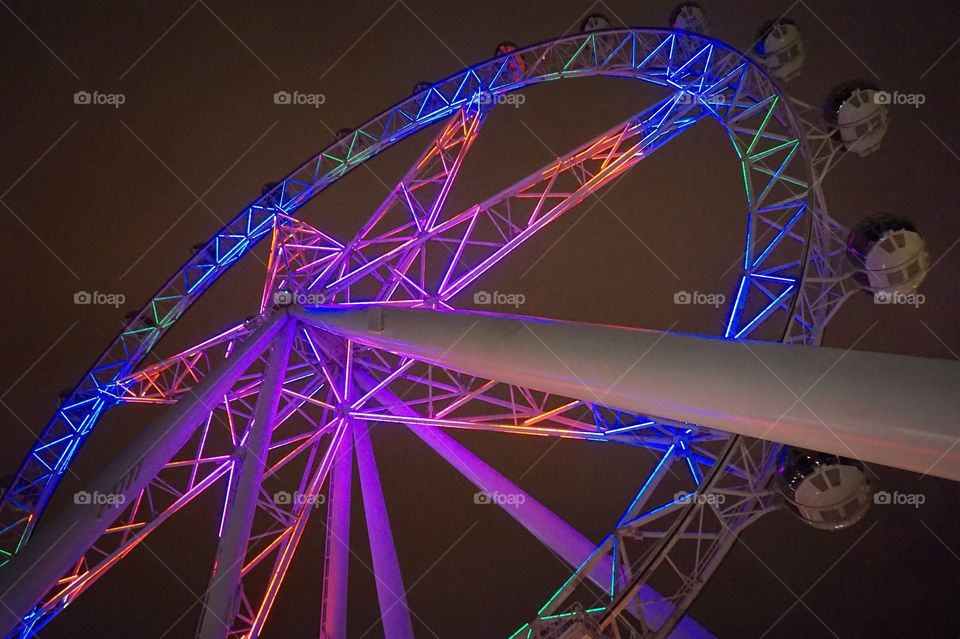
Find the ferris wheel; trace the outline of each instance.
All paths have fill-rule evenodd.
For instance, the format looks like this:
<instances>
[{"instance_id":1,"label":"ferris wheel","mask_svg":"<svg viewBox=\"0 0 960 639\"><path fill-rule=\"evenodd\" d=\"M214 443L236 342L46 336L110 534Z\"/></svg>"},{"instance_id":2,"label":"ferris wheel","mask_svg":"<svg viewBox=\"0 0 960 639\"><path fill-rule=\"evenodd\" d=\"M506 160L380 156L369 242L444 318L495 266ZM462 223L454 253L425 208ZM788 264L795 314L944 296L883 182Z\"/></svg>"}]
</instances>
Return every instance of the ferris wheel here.
<instances>
[{"instance_id":1,"label":"ferris wheel","mask_svg":"<svg viewBox=\"0 0 960 639\"><path fill-rule=\"evenodd\" d=\"M744 527L782 506L810 525L828 530L854 525L868 510L874 488L860 459L960 479L960 456L949 452L950 424L960 410L949 386L959 378L955 365L902 357L851 353L849 386L809 399L861 439L863 418L842 394L857 391L856 367L869 366L872 377L918 389L906 406L881 397L871 411L871 440L854 452L783 408L783 390L770 389L768 402L734 387L763 387L751 352L808 380L828 349L819 348L825 326L848 297L864 292L880 297L912 294L926 275L930 262L922 237L910 221L890 214L872 215L848 230L828 215L822 181L843 153L864 155L879 148L889 121L876 87L857 82L839 86L822 110L790 98L777 83L797 76L806 56L801 32L792 21L766 23L748 55L708 36L703 9L687 2L670 15L671 29L613 29L602 14L588 16L579 33L525 47L503 42L493 58L435 83L417 84L414 94L355 128L340 130L335 141L276 183L218 232L138 311L61 404L7 487L0 510L2 628L7 637L43 636L42 629L173 515L207 491L223 491L218 548L196 637L260 637L311 517L325 517L321 637L346 638L348 566L351 544L368 543L385 637L413 637L413 627L370 430L405 427L477 487L476 499L497 505L566 563L572 576L514 632L513 637L711 637L687 612ZM571 210L692 127L722 126L743 174L745 231L739 277L719 340L462 311L464 293ZM598 76L635 80L660 88L663 98L495 194L461 211L448 205L448 195L477 138L506 96L540 83ZM647 448L658 460L636 478L636 495L599 543L589 539L450 435L451 430L491 431L489 437L530 436L579 440L582 446L620 445ZM430 125L439 129L420 157L351 237L338 237L296 213L345 174ZM271 244L259 312L179 353L163 355L161 339L208 289L262 239ZM104 413L132 404L149 405L157 417L70 504L33 532L67 468ZM367 539L349 525L355 468L359 479ZM892 424L920 404L929 418L915 428ZM637 352L651 352L651 360L634 368Z\"/></svg>"}]
</instances>

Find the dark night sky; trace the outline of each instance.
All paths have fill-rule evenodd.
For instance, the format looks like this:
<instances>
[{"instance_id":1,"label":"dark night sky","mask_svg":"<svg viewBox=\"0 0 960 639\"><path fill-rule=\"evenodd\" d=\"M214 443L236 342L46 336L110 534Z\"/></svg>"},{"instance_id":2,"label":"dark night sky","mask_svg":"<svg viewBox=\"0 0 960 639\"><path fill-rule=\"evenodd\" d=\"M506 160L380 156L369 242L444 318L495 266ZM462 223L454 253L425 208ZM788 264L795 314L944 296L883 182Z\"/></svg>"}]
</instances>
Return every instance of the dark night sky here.
<instances>
[{"instance_id":1,"label":"dark night sky","mask_svg":"<svg viewBox=\"0 0 960 639\"><path fill-rule=\"evenodd\" d=\"M335 130L358 124L407 96L419 80L436 80L489 56L501 40L528 44L574 31L585 13L602 10L616 25L663 26L673 2L284 2L54 2L2 0L0 50L3 62L0 240L5 276L0 398L5 416L0 475L12 472L55 407L57 392L72 385L118 331L123 313L140 305L189 257L192 244L206 240L272 181L330 142ZM922 107L893 106L891 130L879 154L844 158L825 185L831 214L847 226L880 209L908 215L924 233L935 264L923 289L927 302L919 308L872 305L865 295L850 301L830 325L826 345L950 359L960 353L956 283L960 278L960 135L954 125L960 64L960 5L938 2L704 1L715 37L745 48L762 21L786 13L803 29L810 52L802 76L789 86L792 96L818 105L831 87L849 78L867 78L890 90L926 95ZM690 613L719 637L955 637L960 635L960 525L958 484L875 466L883 490L925 494L924 506L877 506L855 528L837 533L817 532L779 511L747 530ZM675 290L732 292L733 273L718 277L741 252L743 218L739 168L717 126L684 135L602 194L605 205L575 210L483 282L486 288L525 294L524 314L716 334L721 316L670 304ZM565 577L563 566L504 514L472 504L473 488L408 433L384 428L373 433L388 503L420 637L504 637L528 619ZM214 495L194 503L49 626L46 637L192 637L215 543ZM642 108L657 94L622 80L578 80L530 88L520 109L497 108L450 199L455 206L485 198ZM472 434L457 437L596 541L604 535L650 464L633 450ZM341 238L358 228L434 133L433 128L399 145L341 181L300 213L312 224ZM158 349L161 357L255 312L263 265L249 256L218 283ZM311 525L265 637L316 637L323 530ZM88 477L152 416L148 410L131 410L106 418L75 465L79 477ZM351 567L351 637L380 636L372 582L357 560ZM125 308L73 305L77 290L123 293ZM277 90L325 94L321 108L273 104ZM77 90L124 94L122 107L74 105ZM370 561L361 535L358 558Z\"/></svg>"}]
</instances>

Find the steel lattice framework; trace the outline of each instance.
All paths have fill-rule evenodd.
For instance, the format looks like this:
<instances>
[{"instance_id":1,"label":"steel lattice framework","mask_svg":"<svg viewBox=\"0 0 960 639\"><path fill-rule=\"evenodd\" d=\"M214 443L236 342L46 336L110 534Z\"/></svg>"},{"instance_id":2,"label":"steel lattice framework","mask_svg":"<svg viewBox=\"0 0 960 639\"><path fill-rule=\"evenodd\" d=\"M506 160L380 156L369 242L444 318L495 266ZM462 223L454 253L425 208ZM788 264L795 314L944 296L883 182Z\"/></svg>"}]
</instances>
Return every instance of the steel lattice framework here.
<instances>
[{"instance_id":1,"label":"steel lattice framework","mask_svg":"<svg viewBox=\"0 0 960 639\"><path fill-rule=\"evenodd\" d=\"M574 622L592 627L603 636L710 636L684 614L744 527L774 506L768 487L780 446L593 403L479 378L388 352L300 323L283 312L283 304L386 304L447 310L457 306L457 296L550 224L702 119L718 122L727 133L744 177L747 218L741 277L729 307L723 336L817 344L832 313L849 292L841 266L843 229L828 217L820 183L839 152L830 132L804 105L792 103L754 62L722 43L683 31L632 29L579 34L520 49L444 79L363 124L301 165L220 230L150 300L89 370L44 429L3 499L1 549L13 570L58 482L105 410L131 403L170 405L169 432L103 480L129 498L122 507L102 509L83 539L79 533L46 563L60 578L22 590L28 608L8 636L31 637L159 526L204 491L226 482L218 553L198 637L257 637L264 626L316 502L326 500L327 530L322 619L324 637L344 637L351 476L356 458L385 634L391 638L412 636L412 627L368 429L396 424L410 430L483 491L526 495L523 506L504 510L570 565L574 575L515 636L557 636ZM446 197L499 95L546 81L589 76L635 79L664 88L664 99L489 198L461 211L450 210ZM649 449L658 459L609 535L598 547L447 434L450 428L617 443ZM354 237L336 239L295 216L296 211L346 173L402 139L437 122L441 130ZM272 241L260 315L153 365L143 364L161 337L227 269L267 235ZM648 585L653 579L673 586L659 594Z\"/></svg>"}]
</instances>

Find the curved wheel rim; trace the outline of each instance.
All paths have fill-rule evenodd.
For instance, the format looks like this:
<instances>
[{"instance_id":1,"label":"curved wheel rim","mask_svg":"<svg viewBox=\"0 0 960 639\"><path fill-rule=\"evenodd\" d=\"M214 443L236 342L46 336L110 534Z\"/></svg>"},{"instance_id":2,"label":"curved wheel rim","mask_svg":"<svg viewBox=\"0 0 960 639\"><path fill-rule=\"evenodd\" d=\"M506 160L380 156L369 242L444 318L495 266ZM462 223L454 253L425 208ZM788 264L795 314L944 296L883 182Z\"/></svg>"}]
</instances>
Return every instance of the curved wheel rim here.
<instances>
[{"instance_id":1,"label":"curved wheel rim","mask_svg":"<svg viewBox=\"0 0 960 639\"><path fill-rule=\"evenodd\" d=\"M774 291L769 306L751 319L742 321L753 276L767 254L748 237L741 286L729 311L726 337L743 337L772 314L786 311L785 335L794 321L793 310L806 265L807 233L813 222L812 184L816 183L803 149L803 137L787 103L761 69L728 46L691 33L660 30L612 30L568 37L516 50L452 76L388 110L319 153L263 195L221 230L151 299L90 370L44 431L45 439L28 456L4 501L6 537L15 539L8 552L17 552L30 534L62 474L104 410L116 400L116 382L130 375L164 334L217 278L272 230L278 215L289 216L342 176L391 145L436 122L470 107L478 92L498 95L552 79L598 75L637 79L673 89L680 95L695 95L696 105L723 123L743 164L749 205L755 209L747 165L751 156L761 161L782 151L754 148L771 118L796 135L784 142L783 152L789 154L769 184L779 181L789 163L795 160L804 173L803 193L788 208L797 210L785 231L773 240L778 243L792 232L802 235L800 256L789 284L784 281L781 292ZM715 89L733 73L739 73L739 82L724 84L721 91L733 91L732 103L749 76L770 93L754 107L763 120L752 142L740 144L731 129L722 101L710 101L722 93ZM704 81L722 56L729 58L725 74L712 75L712 85ZM572 53L560 70L546 64L547 57ZM512 61L518 56L532 57L536 62L521 71ZM38 461L48 470L46 477L30 470ZM53 455L49 443L51 435L62 441ZM462 286L440 301L444 304L461 290ZM771 286L779 276L766 274ZM378 137L369 132L381 125ZM683 79L693 73L695 80Z\"/></svg>"}]
</instances>

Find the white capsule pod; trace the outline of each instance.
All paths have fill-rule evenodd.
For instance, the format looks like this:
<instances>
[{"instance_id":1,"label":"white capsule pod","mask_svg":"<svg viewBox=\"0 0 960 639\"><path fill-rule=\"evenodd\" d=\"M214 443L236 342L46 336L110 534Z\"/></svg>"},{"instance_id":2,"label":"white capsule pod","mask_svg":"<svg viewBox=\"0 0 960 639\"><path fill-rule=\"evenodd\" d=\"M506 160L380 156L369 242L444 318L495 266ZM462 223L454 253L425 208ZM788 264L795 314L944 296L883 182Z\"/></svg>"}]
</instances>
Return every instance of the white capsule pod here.
<instances>
[{"instance_id":1,"label":"white capsule pod","mask_svg":"<svg viewBox=\"0 0 960 639\"><path fill-rule=\"evenodd\" d=\"M862 81L853 81L839 86L830 93L825 106L825 119L836 128L836 136L846 150L863 157L877 150L886 134L889 122L888 112L884 98L885 94L872 85Z\"/></svg>"},{"instance_id":2,"label":"white capsule pod","mask_svg":"<svg viewBox=\"0 0 960 639\"><path fill-rule=\"evenodd\" d=\"M611 23L605 15L601 13L594 13L587 16L581 23L581 31L587 33L611 29ZM602 36L598 36L591 39L591 45L594 49L595 54L599 61L604 61L614 50L616 41L610 38L606 38Z\"/></svg>"},{"instance_id":3,"label":"white capsule pod","mask_svg":"<svg viewBox=\"0 0 960 639\"><path fill-rule=\"evenodd\" d=\"M789 509L806 524L821 530L837 530L849 527L861 520L871 505L874 489L862 462L829 454L789 447L785 447L779 459L777 478L780 490Z\"/></svg>"},{"instance_id":4,"label":"white capsule pod","mask_svg":"<svg viewBox=\"0 0 960 639\"><path fill-rule=\"evenodd\" d=\"M805 44L801 32L794 21L786 18L769 21L763 25L757 34L754 49L755 53L770 75L778 80L789 81L798 75L806 57Z\"/></svg>"},{"instance_id":5,"label":"white capsule pod","mask_svg":"<svg viewBox=\"0 0 960 639\"><path fill-rule=\"evenodd\" d=\"M685 2L676 6L670 14L669 21L671 28L684 30L704 35L709 34L709 23L705 12L701 6L696 3L690 2Z\"/></svg>"},{"instance_id":6,"label":"white capsule pod","mask_svg":"<svg viewBox=\"0 0 960 639\"><path fill-rule=\"evenodd\" d=\"M897 303L898 299L911 294L919 287L930 269L930 258L923 238L912 223L907 219L889 214L881 213L866 218L853 227L847 239L847 254L856 269L853 278L880 303Z\"/></svg>"},{"instance_id":7,"label":"white capsule pod","mask_svg":"<svg viewBox=\"0 0 960 639\"><path fill-rule=\"evenodd\" d=\"M603 13L594 13L589 15L582 21L580 30L583 32L588 32L606 29L610 28L610 21Z\"/></svg>"}]
</instances>

